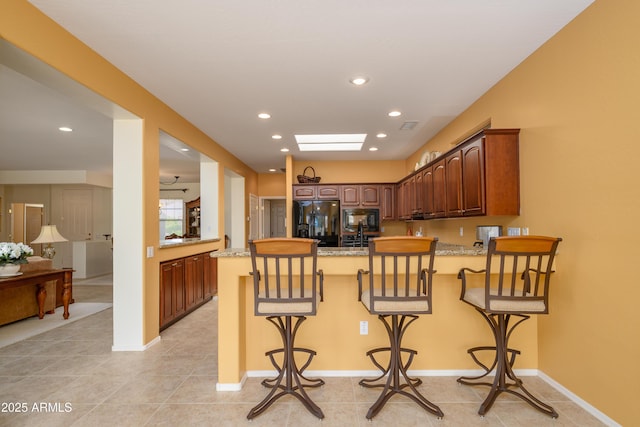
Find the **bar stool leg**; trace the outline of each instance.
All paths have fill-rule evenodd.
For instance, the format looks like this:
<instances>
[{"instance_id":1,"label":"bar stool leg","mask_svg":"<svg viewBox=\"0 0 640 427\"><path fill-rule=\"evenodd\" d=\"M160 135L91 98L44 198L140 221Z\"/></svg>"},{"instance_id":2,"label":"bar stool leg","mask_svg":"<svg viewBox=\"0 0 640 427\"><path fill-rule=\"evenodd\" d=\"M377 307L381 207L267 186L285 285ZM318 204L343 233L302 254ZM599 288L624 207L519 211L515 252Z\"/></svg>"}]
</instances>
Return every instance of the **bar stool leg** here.
<instances>
[{"instance_id":1,"label":"bar stool leg","mask_svg":"<svg viewBox=\"0 0 640 427\"><path fill-rule=\"evenodd\" d=\"M513 370L513 364L515 360L515 355L521 352L508 348L508 341L515 328L521 323L530 318L530 316L517 314L512 315L521 318L516 323L509 327L512 314L487 314L480 310L476 310L488 321L496 341L494 364L489 368L479 362L471 352L472 358L487 372L477 377L460 377L457 381L462 384L471 385L487 385L491 387L490 391L478 410L478 415L484 415L492 406L499 394L506 392L516 396L528 403L536 409L554 418L558 417L557 412L549 405L539 400L526 389L521 379L516 376ZM473 382L488 375L495 366L495 375L493 383L479 382ZM493 347L477 347L468 351L479 349L488 350Z\"/></svg>"},{"instance_id":2,"label":"bar stool leg","mask_svg":"<svg viewBox=\"0 0 640 427\"><path fill-rule=\"evenodd\" d=\"M379 351L386 350L386 347L373 350L367 353L376 366L382 370L382 375L373 380L362 379L359 383L363 387L383 387L382 392L365 417L370 420L377 414L394 394L399 394L409 397L427 411L441 418L445 416L439 407L424 397L415 387L423 382L417 378L408 377L407 370L416 352L413 350L403 349L401 345L402 338L409 325L419 317L412 315L379 315L378 317L383 323L387 331L390 342L390 358L388 367L384 368L375 360L374 354ZM401 358L402 351L410 353L409 361L403 365ZM372 384L372 381L382 379L386 374L387 378L383 384ZM388 321L389 316L392 322ZM406 392L406 388L411 389Z\"/></svg>"},{"instance_id":3,"label":"bar stool leg","mask_svg":"<svg viewBox=\"0 0 640 427\"><path fill-rule=\"evenodd\" d=\"M251 420L262 413L278 399L286 395L293 395L314 415L320 419L324 418L323 411L310 399L303 387L317 387L323 385L324 381L320 379L308 379L301 374L310 363L316 353L308 349L294 347L295 335L300 325L307 318L303 316L296 316L296 323L292 326L291 316L270 316L266 319L274 324L280 333L283 341L283 348L265 353L270 357L272 364L276 367L278 374L275 378L262 380L262 385L272 389L265 398L248 413L247 418ZM305 352L309 355L307 361L301 368L297 366L294 355L295 351ZM273 355L280 352L284 353L282 367L277 364ZM306 385L302 383L301 378L312 384Z\"/></svg>"}]
</instances>

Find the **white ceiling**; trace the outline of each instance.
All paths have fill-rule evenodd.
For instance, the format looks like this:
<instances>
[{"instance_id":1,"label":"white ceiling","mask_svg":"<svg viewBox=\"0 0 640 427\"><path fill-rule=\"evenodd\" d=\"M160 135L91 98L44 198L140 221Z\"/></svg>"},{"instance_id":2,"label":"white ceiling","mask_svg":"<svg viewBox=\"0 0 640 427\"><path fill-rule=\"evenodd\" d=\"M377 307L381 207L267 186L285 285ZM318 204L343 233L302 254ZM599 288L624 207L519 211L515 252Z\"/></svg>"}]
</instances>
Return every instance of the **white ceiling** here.
<instances>
[{"instance_id":1,"label":"white ceiling","mask_svg":"<svg viewBox=\"0 0 640 427\"><path fill-rule=\"evenodd\" d=\"M284 155L279 149L286 145L297 160L405 159L589 5L594 0L303 0L216 0L114 0L101 2L81 0L29 1L259 173L284 167ZM109 169L111 165L111 127L108 116L90 111L83 105L20 75L0 62L0 97L12 102L0 104L0 143L11 148L12 158L0 157L0 170L43 169ZM293 133L368 133L363 151L356 153L300 153L295 146ZM63 123L79 130L71 136L50 133ZM371 78L364 87L354 87L348 80L359 74ZM404 121L418 121L414 130L398 130ZM388 118L387 113L394 108L404 112L400 118ZM256 118L259 111L271 112L272 118L266 121ZM384 141L374 138L379 131L389 135ZM278 142L270 138L276 132L284 137ZM380 148L376 153L367 149L373 146Z\"/></svg>"}]
</instances>

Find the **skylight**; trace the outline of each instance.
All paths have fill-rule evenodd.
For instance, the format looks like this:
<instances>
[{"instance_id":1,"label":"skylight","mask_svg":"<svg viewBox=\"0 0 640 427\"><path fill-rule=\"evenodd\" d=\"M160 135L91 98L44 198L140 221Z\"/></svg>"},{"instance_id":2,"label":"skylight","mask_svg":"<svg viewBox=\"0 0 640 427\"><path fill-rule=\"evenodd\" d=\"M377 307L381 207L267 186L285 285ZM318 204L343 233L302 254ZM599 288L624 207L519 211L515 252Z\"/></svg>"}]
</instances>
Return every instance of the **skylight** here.
<instances>
[{"instance_id":1,"label":"skylight","mask_svg":"<svg viewBox=\"0 0 640 427\"><path fill-rule=\"evenodd\" d=\"M298 144L300 151L360 151L366 138L367 134L305 134L301 135L295 135L295 139Z\"/></svg>"}]
</instances>

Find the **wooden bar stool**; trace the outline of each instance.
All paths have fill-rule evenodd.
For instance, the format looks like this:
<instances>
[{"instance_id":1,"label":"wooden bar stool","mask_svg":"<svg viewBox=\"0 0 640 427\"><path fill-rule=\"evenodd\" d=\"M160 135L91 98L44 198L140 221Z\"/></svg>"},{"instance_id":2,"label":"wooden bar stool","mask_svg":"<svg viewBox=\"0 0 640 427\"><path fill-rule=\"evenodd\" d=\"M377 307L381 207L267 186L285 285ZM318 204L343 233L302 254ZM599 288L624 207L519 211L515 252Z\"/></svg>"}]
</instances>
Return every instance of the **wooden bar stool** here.
<instances>
[{"instance_id":1,"label":"wooden bar stool","mask_svg":"<svg viewBox=\"0 0 640 427\"><path fill-rule=\"evenodd\" d=\"M485 385L490 387L490 392L480 407L478 413L483 416L491 407L499 394L505 392L519 397L538 410L555 418L559 417L557 413L550 405L544 403L530 393L512 370L519 351L508 347L508 341L516 326L529 319L531 314L548 314L548 304L549 282L556 250L561 239L541 236L507 236L491 238L488 248L486 269L477 271L466 268L461 269L458 276L462 283L462 289L460 299L474 307L488 323L495 338L495 346L485 346L470 348L468 352L476 363L486 372L476 377L460 377L457 382L469 385ZM494 353L493 363L489 366L482 363L476 354L481 351L489 351ZM468 287L468 282L474 274L483 274L484 287ZM495 370L494 382L486 382L482 379Z\"/></svg>"},{"instance_id":2,"label":"wooden bar stool","mask_svg":"<svg viewBox=\"0 0 640 427\"><path fill-rule=\"evenodd\" d=\"M275 238L249 241L252 263L254 286L254 307L256 316L266 316L268 321L275 325L281 335L283 347L265 353L277 371L277 377L262 380L262 385L271 389L265 398L248 413L247 418L252 419L262 413L278 399L286 395L294 395L315 416L322 419L324 415L321 409L313 402L305 391L304 387L318 387L324 384L324 380L307 378L302 374L316 354L313 350L294 346L295 336L300 326L307 316L314 316L323 297L323 275L321 270L317 271L317 240L296 238ZM300 367L296 364L295 353L306 353L307 361ZM281 363L275 357L281 357Z\"/></svg>"},{"instance_id":3,"label":"wooden bar stool","mask_svg":"<svg viewBox=\"0 0 640 427\"><path fill-rule=\"evenodd\" d=\"M370 313L377 315L387 331L389 339L389 347L382 347L368 351L367 355L382 372L379 377L372 379L363 379L358 383L363 387L382 388L381 394L368 411L366 418L371 420L383 407L390 398L396 394L407 396L427 411L441 418L445 416L440 408L425 398L416 388L422 383L421 379L408 377L407 371L417 351L402 347L402 339L409 325L417 319L419 314L431 314L433 264L437 238L404 236L376 238L369 241L369 271L358 270L358 298ZM386 367L376 360L376 354L389 352L389 361ZM369 278L369 286L363 287L363 279L366 274ZM405 354L407 361L401 360Z\"/></svg>"}]
</instances>

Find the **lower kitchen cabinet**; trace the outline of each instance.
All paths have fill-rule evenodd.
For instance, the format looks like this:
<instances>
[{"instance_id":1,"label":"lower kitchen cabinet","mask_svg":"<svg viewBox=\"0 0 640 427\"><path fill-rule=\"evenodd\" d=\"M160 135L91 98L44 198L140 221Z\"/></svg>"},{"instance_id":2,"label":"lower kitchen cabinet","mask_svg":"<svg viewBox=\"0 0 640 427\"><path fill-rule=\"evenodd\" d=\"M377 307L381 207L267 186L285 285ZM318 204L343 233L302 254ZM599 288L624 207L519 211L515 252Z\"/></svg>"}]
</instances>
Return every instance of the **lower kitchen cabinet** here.
<instances>
[{"instance_id":1,"label":"lower kitchen cabinet","mask_svg":"<svg viewBox=\"0 0 640 427\"><path fill-rule=\"evenodd\" d=\"M166 328L211 299L217 292L217 259L209 256L209 252L163 262L160 265L160 330Z\"/></svg>"}]
</instances>

